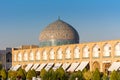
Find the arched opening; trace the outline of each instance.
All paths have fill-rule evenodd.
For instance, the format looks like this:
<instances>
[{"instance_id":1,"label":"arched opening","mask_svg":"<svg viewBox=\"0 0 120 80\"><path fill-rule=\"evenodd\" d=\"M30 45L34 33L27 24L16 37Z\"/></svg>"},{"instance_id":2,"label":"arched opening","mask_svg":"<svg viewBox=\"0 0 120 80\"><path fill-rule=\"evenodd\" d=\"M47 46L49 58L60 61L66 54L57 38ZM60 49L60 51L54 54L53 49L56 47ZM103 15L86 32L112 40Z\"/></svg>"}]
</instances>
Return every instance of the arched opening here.
<instances>
[{"instance_id":1,"label":"arched opening","mask_svg":"<svg viewBox=\"0 0 120 80\"><path fill-rule=\"evenodd\" d=\"M117 43L115 46L115 56L120 56L120 43Z\"/></svg>"},{"instance_id":2,"label":"arched opening","mask_svg":"<svg viewBox=\"0 0 120 80\"><path fill-rule=\"evenodd\" d=\"M18 57L18 61L22 61L22 53L20 51L18 54L18 55L17 59Z\"/></svg>"},{"instance_id":3,"label":"arched opening","mask_svg":"<svg viewBox=\"0 0 120 80\"><path fill-rule=\"evenodd\" d=\"M92 66L92 70L95 71L96 69L97 67L100 72L100 66L99 62L95 61Z\"/></svg>"},{"instance_id":4,"label":"arched opening","mask_svg":"<svg viewBox=\"0 0 120 80\"><path fill-rule=\"evenodd\" d=\"M54 49L51 49L50 52L50 59L54 60L53 59L55 58Z\"/></svg>"},{"instance_id":5,"label":"arched opening","mask_svg":"<svg viewBox=\"0 0 120 80\"><path fill-rule=\"evenodd\" d=\"M74 52L74 56L75 60L76 58L80 58L80 48L79 47L75 47Z\"/></svg>"},{"instance_id":6,"label":"arched opening","mask_svg":"<svg viewBox=\"0 0 120 80\"><path fill-rule=\"evenodd\" d=\"M46 50L44 50L42 55L43 59L43 60L47 60L47 54Z\"/></svg>"},{"instance_id":7,"label":"arched opening","mask_svg":"<svg viewBox=\"0 0 120 80\"><path fill-rule=\"evenodd\" d=\"M57 52L57 59L62 59L63 55L62 53L62 49L60 47Z\"/></svg>"},{"instance_id":8,"label":"arched opening","mask_svg":"<svg viewBox=\"0 0 120 80\"><path fill-rule=\"evenodd\" d=\"M100 55L100 47L98 45L94 45L93 50L93 56L94 58L98 58Z\"/></svg>"},{"instance_id":9,"label":"arched opening","mask_svg":"<svg viewBox=\"0 0 120 80\"><path fill-rule=\"evenodd\" d=\"M103 48L103 56L106 57L110 57L111 55L111 45L107 43L106 43Z\"/></svg>"},{"instance_id":10,"label":"arched opening","mask_svg":"<svg viewBox=\"0 0 120 80\"><path fill-rule=\"evenodd\" d=\"M40 53L38 50L36 53L36 60L40 60L40 56L41 58Z\"/></svg>"},{"instance_id":11,"label":"arched opening","mask_svg":"<svg viewBox=\"0 0 120 80\"><path fill-rule=\"evenodd\" d=\"M32 51L31 50L29 58L30 60L34 60L34 52Z\"/></svg>"},{"instance_id":12,"label":"arched opening","mask_svg":"<svg viewBox=\"0 0 120 80\"><path fill-rule=\"evenodd\" d=\"M71 51L69 47L67 48L66 49L66 53L65 57L66 59L70 59L71 57Z\"/></svg>"},{"instance_id":13,"label":"arched opening","mask_svg":"<svg viewBox=\"0 0 120 80\"><path fill-rule=\"evenodd\" d=\"M24 55L23 59L24 57L24 61L28 61L28 53L29 52L25 51Z\"/></svg>"},{"instance_id":14,"label":"arched opening","mask_svg":"<svg viewBox=\"0 0 120 80\"><path fill-rule=\"evenodd\" d=\"M103 63L103 72L104 72L108 73L108 68L110 67L111 63Z\"/></svg>"},{"instance_id":15,"label":"arched opening","mask_svg":"<svg viewBox=\"0 0 120 80\"><path fill-rule=\"evenodd\" d=\"M83 58L89 58L89 47L87 46L86 45L83 49Z\"/></svg>"}]
</instances>

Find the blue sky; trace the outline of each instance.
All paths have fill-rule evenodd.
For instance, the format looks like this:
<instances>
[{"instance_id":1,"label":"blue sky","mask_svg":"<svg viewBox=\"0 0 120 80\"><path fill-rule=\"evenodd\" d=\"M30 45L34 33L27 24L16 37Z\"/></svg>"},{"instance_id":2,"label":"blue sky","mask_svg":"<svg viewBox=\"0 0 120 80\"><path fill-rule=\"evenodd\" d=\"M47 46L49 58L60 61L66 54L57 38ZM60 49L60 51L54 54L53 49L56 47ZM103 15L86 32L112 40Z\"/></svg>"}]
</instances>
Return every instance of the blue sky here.
<instances>
[{"instance_id":1,"label":"blue sky","mask_svg":"<svg viewBox=\"0 0 120 80\"><path fill-rule=\"evenodd\" d=\"M80 36L80 42L93 42L109 40L113 40L120 39L120 0L0 0L0 49L3 49L7 47L17 47L24 44L34 44L38 45L39 43L38 38L40 33L46 26L52 22L53 22L58 19L58 15L59 17L60 15L61 19L70 24L77 30Z\"/></svg>"}]
</instances>

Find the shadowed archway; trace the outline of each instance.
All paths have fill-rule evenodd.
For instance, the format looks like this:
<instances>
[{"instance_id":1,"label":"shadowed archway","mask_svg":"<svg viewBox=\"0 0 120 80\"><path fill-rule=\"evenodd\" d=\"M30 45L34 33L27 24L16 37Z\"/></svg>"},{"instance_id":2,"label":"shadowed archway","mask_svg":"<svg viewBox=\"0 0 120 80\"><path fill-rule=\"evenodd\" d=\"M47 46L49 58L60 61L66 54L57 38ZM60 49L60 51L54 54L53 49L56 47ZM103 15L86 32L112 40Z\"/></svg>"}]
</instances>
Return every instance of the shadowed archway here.
<instances>
[{"instance_id":1,"label":"shadowed archway","mask_svg":"<svg viewBox=\"0 0 120 80\"><path fill-rule=\"evenodd\" d=\"M97 67L99 71L100 70L100 66L99 62L95 61L92 65L92 69L94 72Z\"/></svg>"}]
</instances>

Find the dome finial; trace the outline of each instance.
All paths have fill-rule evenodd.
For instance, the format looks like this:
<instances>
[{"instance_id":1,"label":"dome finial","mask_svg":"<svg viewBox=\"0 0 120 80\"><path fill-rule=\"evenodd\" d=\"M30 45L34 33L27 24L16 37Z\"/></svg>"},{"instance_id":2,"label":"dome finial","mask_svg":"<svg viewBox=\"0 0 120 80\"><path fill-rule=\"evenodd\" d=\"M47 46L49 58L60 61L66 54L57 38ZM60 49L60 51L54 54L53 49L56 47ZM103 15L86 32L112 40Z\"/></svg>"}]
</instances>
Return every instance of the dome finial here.
<instances>
[{"instance_id":1,"label":"dome finial","mask_svg":"<svg viewBox=\"0 0 120 80\"><path fill-rule=\"evenodd\" d=\"M58 20L60 20L60 16L58 16Z\"/></svg>"}]
</instances>

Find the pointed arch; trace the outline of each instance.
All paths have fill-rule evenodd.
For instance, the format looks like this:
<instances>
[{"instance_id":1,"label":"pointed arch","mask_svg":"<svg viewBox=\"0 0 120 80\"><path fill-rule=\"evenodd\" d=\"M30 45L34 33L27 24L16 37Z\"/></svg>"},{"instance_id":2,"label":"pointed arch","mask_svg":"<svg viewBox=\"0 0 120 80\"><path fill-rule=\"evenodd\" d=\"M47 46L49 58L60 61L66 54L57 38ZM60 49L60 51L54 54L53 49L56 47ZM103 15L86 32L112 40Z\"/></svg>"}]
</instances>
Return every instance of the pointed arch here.
<instances>
[{"instance_id":1,"label":"pointed arch","mask_svg":"<svg viewBox=\"0 0 120 80\"><path fill-rule=\"evenodd\" d=\"M62 59L63 55L62 50L62 48L58 48L57 53L57 59Z\"/></svg>"},{"instance_id":2,"label":"pointed arch","mask_svg":"<svg viewBox=\"0 0 120 80\"><path fill-rule=\"evenodd\" d=\"M66 53L65 57L66 59L70 59L71 57L71 52L70 47L67 47L66 49Z\"/></svg>"},{"instance_id":3,"label":"pointed arch","mask_svg":"<svg viewBox=\"0 0 120 80\"><path fill-rule=\"evenodd\" d=\"M47 60L47 51L45 50L43 50L43 55L42 53L43 57L42 55L43 59L43 60Z\"/></svg>"},{"instance_id":4,"label":"pointed arch","mask_svg":"<svg viewBox=\"0 0 120 80\"><path fill-rule=\"evenodd\" d=\"M18 61L22 61L22 53L20 51L18 54Z\"/></svg>"},{"instance_id":5,"label":"pointed arch","mask_svg":"<svg viewBox=\"0 0 120 80\"><path fill-rule=\"evenodd\" d=\"M30 55L29 58L30 60L34 60L34 52L32 51L30 51Z\"/></svg>"},{"instance_id":6,"label":"pointed arch","mask_svg":"<svg viewBox=\"0 0 120 80\"><path fill-rule=\"evenodd\" d=\"M97 68L100 72L100 66L99 62L95 61L92 66L94 67L92 68L94 72L96 69Z\"/></svg>"},{"instance_id":7,"label":"pointed arch","mask_svg":"<svg viewBox=\"0 0 120 80\"><path fill-rule=\"evenodd\" d=\"M115 56L120 56L120 42L117 42L115 46Z\"/></svg>"},{"instance_id":8,"label":"pointed arch","mask_svg":"<svg viewBox=\"0 0 120 80\"><path fill-rule=\"evenodd\" d=\"M74 49L74 58L80 58L80 49L77 45Z\"/></svg>"},{"instance_id":9,"label":"pointed arch","mask_svg":"<svg viewBox=\"0 0 120 80\"><path fill-rule=\"evenodd\" d=\"M50 59L53 59L51 60L55 59L54 49L51 49L50 52Z\"/></svg>"},{"instance_id":10,"label":"pointed arch","mask_svg":"<svg viewBox=\"0 0 120 80\"><path fill-rule=\"evenodd\" d=\"M83 47L83 58L89 58L89 55L90 51L89 53L89 47L87 45Z\"/></svg>"},{"instance_id":11,"label":"pointed arch","mask_svg":"<svg viewBox=\"0 0 120 80\"><path fill-rule=\"evenodd\" d=\"M40 60L41 56L40 57L40 52L41 51L37 50L36 55L36 60Z\"/></svg>"},{"instance_id":12,"label":"pointed arch","mask_svg":"<svg viewBox=\"0 0 120 80\"><path fill-rule=\"evenodd\" d=\"M26 50L24 54L23 57L24 55L23 59L24 61L28 61L28 52Z\"/></svg>"},{"instance_id":13,"label":"pointed arch","mask_svg":"<svg viewBox=\"0 0 120 80\"><path fill-rule=\"evenodd\" d=\"M108 72L108 68L110 67L111 63L103 63L103 72Z\"/></svg>"},{"instance_id":14,"label":"pointed arch","mask_svg":"<svg viewBox=\"0 0 120 80\"><path fill-rule=\"evenodd\" d=\"M106 57L110 57L111 55L111 45L107 43L103 46L103 56Z\"/></svg>"},{"instance_id":15,"label":"pointed arch","mask_svg":"<svg viewBox=\"0 0 120 80\"><path fill-rule=\"evenodd\" d=\"M100 48L96 43L93 47L93 57L98 58L100 55Z\"/></svg>"}]
</instances>

